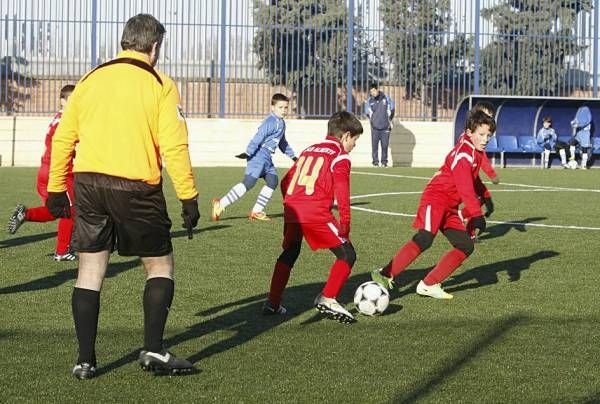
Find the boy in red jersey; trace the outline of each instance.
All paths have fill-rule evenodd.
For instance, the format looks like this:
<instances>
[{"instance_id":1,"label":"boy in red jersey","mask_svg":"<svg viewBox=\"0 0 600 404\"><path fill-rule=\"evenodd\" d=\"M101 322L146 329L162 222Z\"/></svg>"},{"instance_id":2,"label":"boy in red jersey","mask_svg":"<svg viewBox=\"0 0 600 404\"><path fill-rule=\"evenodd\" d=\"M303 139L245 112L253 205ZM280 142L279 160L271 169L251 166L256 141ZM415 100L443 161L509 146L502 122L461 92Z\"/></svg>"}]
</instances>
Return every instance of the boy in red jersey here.
<instances>
[{"instance_id":1,"label":"boy in red jersey","mask_svg":"<svg viewBox=\"0 0 600 404\"><path fill-rule=\"evenodd\" d=\"M469 220L474 228L480 232L485 230L486 222L481 209L480 198L487 190L478 175L486 145L495 130L495 120L482 111L475 111L470 113L466 123L465 133L447 156L441 169L435 173L423 192L413 227L418 230L411 240L402 246L395 256L384 268L375 270L371 273L373 280L390 289L393 287L393 279L410 265L419 255L430 247L438 231L442 231L454 248L441 258L434 268L418 285L416 291L420 295L443 299L450 299L454 297L442 290L441 283L474 251L474 244L465 227L463 220ZM461 218L459 208L462 202L463 206Z\"/></svg>"},{"instance_id":2,"label":"boy in red jersey","mask_svg":"<svg viewBox=\"0 0 600 404\"><path fill-rule=\"evenodd\" d=\"M493 184L499 184L499 179L496 172L492 166L486 153L483 153L482 158L481 170L483 170L487 177L491 180ZM492 103L488 101L478 101L475 105L470 112L481 111L493 118L495 117L495 111L494 107Z\"/></svg>"},{"instance_id":3,"label":"boy in red jersey","mask_svg":"<svg viewBox=\"0 0 600 404\"><path fill-rule=\"evenodd\" d=\"M337 302L336 298L349 276L356 259L356 253L349 239L350 225L350 160L348 155L352 150L363 131L362 125L354 115L345 111L333 113L328 122L328 134L324 140L305 149L282 181L281 187L284 198L284 230L283 251L276 262L272 278L268 299L263 308L263 314L285 314L286 310L280 303L292 269L299 255L303 237L313 250L322 249L330 249L336 257L324 288L314 301L316 309L331 319L344 323L354 322L354 317L342 305ZM338 201L339 223L331 212L334 200Z\"/></svg>"},{"instance_id":4,"label":"boy in red jersey","mask_svg":"<svg viewBox=\"0 0 600 404\"><path fill-rule=\"evenodd\" d=\"M74 85L65 85L60 92L60 102L61 108L56 114L50 124L45 139L45 150L41 160L41 165L38 172L37 181L37 190L42 200L42 206L31 208L27 208L22 204L18 204L15 209L9 220L7 229L10 234L15 234L18 229L25 221L36 222L47 222L56 220L45 205L45 202L48 196L47 188L52 147L52 139L61 119L62 113L68 99L75 87ZM70 218L60 218L58 221L58 229L56 249L53 259L56 261L72 261L77 258L69 249L72 235L73 223L73 213ZM67 178L67 185L69 197L72 203L74 195L73 188L72 159L69 168L69 174Z\"/></svg>"}]
</instances>

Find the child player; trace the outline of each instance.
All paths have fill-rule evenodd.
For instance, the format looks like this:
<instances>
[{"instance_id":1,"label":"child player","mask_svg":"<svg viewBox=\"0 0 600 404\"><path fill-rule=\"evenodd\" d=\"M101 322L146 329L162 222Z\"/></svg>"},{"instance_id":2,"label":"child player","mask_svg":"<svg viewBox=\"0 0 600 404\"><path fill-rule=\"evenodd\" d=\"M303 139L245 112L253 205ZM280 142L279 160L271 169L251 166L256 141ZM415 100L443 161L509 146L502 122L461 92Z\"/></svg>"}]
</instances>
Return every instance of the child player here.
<instances>
[{"instance_id":1,"label":"child player","mask_svg":"<svg viewBox=\"0 0 600 404\"><path fill-rule=\"evenodd\" d=\"M452 299L452 295L447 293L441 288L441 284L474 251L474 244L465 227L463 219L470 220L474 228L480 232L485 230L486 222L482 212L479 197L487 190L478 175L486 145L496 128L494 119L481 111L472 111L467 119L465 133L446 157L443 166L434 175L426 186L421 198L416 217L413 226L417 231L412 240L403 245L390 262L384 268L375 270L371 273L373 280L390 289L393 287L393 279L410 265L417 257L431 246L438 231L441 231L454 248L443 256L434 268L418 285L416 291L420 295L443 299ZM461 217L458 211L460 203L464 204Z\"/></svg>"},{"instance_id":2,"label":"child player","mask_svg":"<svg viewBox=\"0 0 600 404\"><path fill-rule=\"evenodd\" d=\"M271 102L271 114L263 121L254 137L249 143L245 152L235 157L247 159L247 166L243 181L233 186L229 192L221 198L212 199L212 220L217 221L227 207L239 199L249 190L253 188L259 178L264 178L266 184L261 190L254 206L248 216L250 220L271 220L263 210L270 200L274 191L278 184L277 172L272 160L272 156L278 148L288 156L295 161L295 154L285 138L285 124L284 119L288 111L289 99L285 95L278 93L273 95Z\"/></svg>"},{"instance_id":3,"label":"child player","mask_svg":"<svg viewBox=\"0 0 600 404\"><path fill-rule=\"evenodd\" d=\"M297 161L287 173L282 181L282 191L284 198L284 228L283 251L277 260L272 277L269 295L263 309L263 314L285 314L286 310L281 304L282 296L292 269L299 255L303 237L313 250L322 249L330 249L336 257L323 291L315 298L316 309L330 318L343 323L353 323L354 317L335 299L349 276L356 259L356 253L349 239L350 225L350 170L351 166L349 155L363 131L362 125L354 115L345 111L333 113L328 122L328 132L324 140L305 149ZM334 200L338 201L339 223L331 212Z\"/></svg>"},{"instance_id":4,"label":"child player","mask_svg":"<svg viewBox=\"0 0 600 404\"><path fill-rule=\"evenodd\" d=\"M492 166L486 153L482 153L482 161L481 168L489 179L496 185L500 183L498 176L496 172ZM488 101L478 101L472 109L471 112L476 111L482 111L494 119L495 113L495 109L492 103Z\"/></svg>"},{"instance_id":5,"label":"child player","mask_svg":"<svg viewBox=\"0 0 600 404\"><path fill-rule=\"evenodd\" d=\"M45 150L41 160L41 165L38 172L37 181L37 190L42 200L42 206L31 208L27 208L22 204L18 204L15 209L9 220L7 229L10 234L15 234L18 229L25 221L36 222L47 222L56 220L45 205L45 202L48 196L47 188L52 148L52 139L61 119L62 113L68 99L75 87L74 85L65 85L60 92L60 104L61 108L56 114L50 124L45 139ZM56 249L53 259L56 261L72 261L77 258L69 249L72 235L73 223L73 212L70 218L60 218L58 221L58 229ZM73 163L72 159L68 166L67 185L67 190L70 201L73 203L73 176L72 171Z\"/></svg>"}]
</instances>

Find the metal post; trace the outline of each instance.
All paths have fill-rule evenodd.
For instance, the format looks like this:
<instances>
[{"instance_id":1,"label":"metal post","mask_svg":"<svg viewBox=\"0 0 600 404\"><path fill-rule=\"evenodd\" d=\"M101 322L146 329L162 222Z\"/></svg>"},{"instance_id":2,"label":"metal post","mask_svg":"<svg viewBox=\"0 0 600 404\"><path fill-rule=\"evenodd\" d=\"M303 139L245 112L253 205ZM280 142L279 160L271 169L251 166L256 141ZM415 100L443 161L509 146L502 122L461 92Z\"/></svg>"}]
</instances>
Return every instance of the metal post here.
<instances>
[{"instance_id":1,"label":"metal post","mask_svg":"<svg viewBox=\"0 0 600 404\"><path fill-rule=\"evenodd\" d=\"M480 68L480 12L480 0L475 0L475 23L474 46L474 83L474 94L479 94Z\"/></svg>"},{"instance_id":2,"label":"metal post","mask_svg":"<svg viewBox=\"0 0 600 404\"><path fill-rule=\"evenodd\" d=\"M11 167L15 167L15 159L16 139L16 115L13 115L13 122L12 141L11 160Z\"/></svg>"},{"instance_id":3,"label":"metal post","mask_svg":"<svg viewBox=\"0 0 600 404\"><path fill-rule=\"evenodd\" d=\"M594 26L593 49L593 97L596 98L598 97L598 57L599 59L598 50L598 41L600 18L599 19L600 7L600 0L594 0Z\"/></svg>"},{"instance_id":4,"label":"metal post","mask_svg":"<svg viewBox=\"0 0 600 404\"><path fill-rule=\"evenodd\" d=\"M97 0L92 0L91 5L91 64L91 68L95 68L97 65L97 58L98 60L97 51Z\"/></svg>"},{"instance_id":5,"label":"metal post","mask_svg":"<svg viewBox=\"0 0 600 404\"><path fill-rule=\"evenodd\" d=\"M348 25L347 36L348 34L347 43L347 63L346 94L346 110L352 113L353 109L352 97L353 83L353 56L354 34L354 8L355 0L349 0L348 5Z\"/></svg>"},{"instance_id":6,"label":"metal post","mask_svg":"<svg viewBox=\"0 0 600 404\"><path fill-rule=\"evenodd\" d=\"M224 119L225 113L225 77L226 71L225 67L226 59L226 0L221 0L221 12L220 47L220 100L219 117Z\"/></svg>"}]
</instances>

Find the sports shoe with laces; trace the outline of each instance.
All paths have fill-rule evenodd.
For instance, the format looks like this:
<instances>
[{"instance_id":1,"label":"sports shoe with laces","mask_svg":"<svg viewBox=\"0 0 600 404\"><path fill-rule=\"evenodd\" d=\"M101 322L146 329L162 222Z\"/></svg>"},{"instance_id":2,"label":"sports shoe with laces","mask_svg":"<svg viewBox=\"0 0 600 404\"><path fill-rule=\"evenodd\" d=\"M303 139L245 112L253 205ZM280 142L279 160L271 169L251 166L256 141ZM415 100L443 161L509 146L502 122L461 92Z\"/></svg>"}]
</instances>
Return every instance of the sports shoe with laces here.
<instances>
[{"instance_id":1,"label":"sports shoe with laces","mask_svg":"<svg viewBox=\"0 0 600 404\"><path fill-rule=\"evenodd\" d=\"M163 349L161 352L154 352L142 350L139 355L138 362L143 370L152 372L158 374L179 375L192 372L194 369L192 363L185 359L180 359L176 357L168 351Z\"/></svg>"},{"instance_id":2,"label":"sports shoe with laces","mask_svg":"<svg viewBox=\"0 0 600 404\"><path fill-rule=\"evenodd\" d=\"M68 253L62 254L55 253L53 256L53 260L58 262L65 261L73 261L77 259L77 256L74 254L70 252L66 252Z\"/></svg>"},{"instance_id":3,"label":"sports shoe with laces","mask_svg":"<svg viewBox=\"0 0 600 404\"><path fill-rule=\"evenodd\" d=\"M225 209L221 207L220 200L219 198L213 198L212 201L212 210L211 219L214 221L218 221L220 218Z\"/></svg>"},{"instance_id":4,"label":"sports shoe with laces","mask_svg":"<svg viewBox=\"0 0 600 404\"><path fill-rule=\"evenodd\" d=\"M269 221L272 219L264 212L250 212L249 217L248 215L249 220L253 221L254 220L265 221Z\"/></svg>"},{"instance_id":5,"label":"sports shoe with laces","mask_svg":"<svg viewBox=\"0 0 600 404\"><path fill-rule=\"evenodd\" d=\"M284 315L288 312L287 311L281 304L276 307L273 305L268 301L266 301L263 306L262 310L262 314L265 315Z\"/></svg>"},{"instance_id":6,"label":"sports shoe with laces","mask_svg":"<svg viewBox=\"0 0 600 404\"><path fill-rule=\"evenodd\" d=\"M89 363L85 362L81 362L83 363L79 363L73 368L72 373L74 377L81 380L90 379L96 376L96 368Z\"/></svg>"},{"instance_id":7,"label":"sports shoe with laces","mask_svg":"<svg viewBox=\"0 0 600 404\"><path fill-rule=\"evenodd\" d=\"M18 229L23 223L25 220L26 212L27 208L22 204L18 204L15 208L8 222L7 230L9 234L15 234Z\"/></svg>"},{"instance_id":8,"label":"sports shoe with laces","mask_svg":"<svg viewBox=\"0 0 600 404\"><path fill-rule=\"evenodd\" d=\"M417 286L416 293L423 296L427 296L432 297L438 299L452 299L454 295L447 293L441 288L441 284L439 283L429 286L427 285L421 280Z\"/></svg>"},{"instance_id":9,"label":"sports shoe with laces","mask_svg":"<svg viewBox=\"0 0 600 404\"><path fill-rule=\"evenodd\" d=\"M348 324L352 323L356 321L352 314L345 309L337 300L333 298L328 298L321 295L323 294L319 294L315 299L314 304L316 309L321 313L325 315L330 319L335 320L341 323Z\"/></svg>"},{"instance_id":10,"label":"sports shoe with laces","mask_svg":"<svg viewBox=\"0 0 600 404\"><path fill-rule=\"evenodd\" d=\"M381 272L383 268L378 268L380 269L376 269L371 272L371 277L373 281L378 283L379 284L383 287L389 290L392 290L394 286L394 282L393 278L384 276Z\"/></svg>"}]
</instances>

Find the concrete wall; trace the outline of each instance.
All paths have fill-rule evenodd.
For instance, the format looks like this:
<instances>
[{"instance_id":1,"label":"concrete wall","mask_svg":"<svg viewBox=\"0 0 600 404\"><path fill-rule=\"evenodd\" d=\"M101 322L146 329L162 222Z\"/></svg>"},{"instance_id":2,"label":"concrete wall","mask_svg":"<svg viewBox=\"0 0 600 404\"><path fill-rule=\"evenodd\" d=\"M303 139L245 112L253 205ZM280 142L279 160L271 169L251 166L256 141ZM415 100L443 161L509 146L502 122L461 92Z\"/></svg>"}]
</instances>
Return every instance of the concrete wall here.
<instances>
[{"instance_id":1,"label":"concrete wall","mask_svg":"<svg viewBox=\"0 0 600 404\"><path fill-rule=\"evenodd\" d=\"M236 154L243 152L262 121L251 119L188 119L191 158L193 166L245 166L245 161L234 158ZM389 160L394 166L431 167L439 167L453 143L452 122L400 122L396 120L391 134ZM13 142L14 144L14 166L38 166L44 150L44 137L52 116L44 117L0 117L0 151L2 166L11 166L13 161ZM298 154L306 147L325 137L327 120L287 120L287 121L286 138ZM371 166L371 148L370 127L368 121L362 121L365 131L351 155L353 167ZM286 167L291 166L291 160L278 151L274 156L275 166Z\"/></svg>"}]
</instances>

